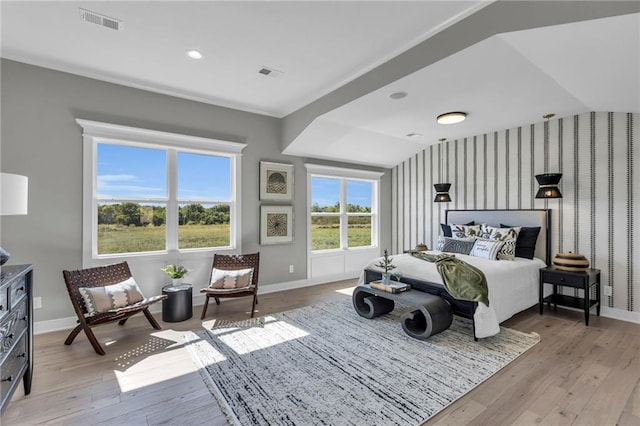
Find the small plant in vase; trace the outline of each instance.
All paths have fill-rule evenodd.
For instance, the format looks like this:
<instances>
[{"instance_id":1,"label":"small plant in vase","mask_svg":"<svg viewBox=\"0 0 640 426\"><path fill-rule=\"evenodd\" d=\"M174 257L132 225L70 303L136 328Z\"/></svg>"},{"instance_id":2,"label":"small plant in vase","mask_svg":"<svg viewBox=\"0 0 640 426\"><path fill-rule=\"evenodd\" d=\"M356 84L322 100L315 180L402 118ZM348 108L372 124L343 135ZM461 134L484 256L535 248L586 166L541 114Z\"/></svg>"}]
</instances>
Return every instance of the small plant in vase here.
<instances>
[{"instance_id":1,"label":"small plant in vase","mask_svg":"<svg viewBox=\"0 0 640 426\"><path fill-rule=\"evenodd\" d=\"M389 256L388 252L385 248L382 259L374 265L385 270L382 276L382 284L389 284L391 277L394 276L398 277L401 275L397 273L391 273L391 271L397 267L392 263L393 258Z\"/></svg>"},{"instance_id":2,"label":"small plant in vase","mask_svg":"<svg viewBox=\"0 0 640 426\"><path fill-rule=\"evenodd\" d=\"M180 285L182 282L184 276L189 272L184 266L180 266L172 264L170 264L160 269L170 277L174 286Z\"/></svg>"}]
</instances>

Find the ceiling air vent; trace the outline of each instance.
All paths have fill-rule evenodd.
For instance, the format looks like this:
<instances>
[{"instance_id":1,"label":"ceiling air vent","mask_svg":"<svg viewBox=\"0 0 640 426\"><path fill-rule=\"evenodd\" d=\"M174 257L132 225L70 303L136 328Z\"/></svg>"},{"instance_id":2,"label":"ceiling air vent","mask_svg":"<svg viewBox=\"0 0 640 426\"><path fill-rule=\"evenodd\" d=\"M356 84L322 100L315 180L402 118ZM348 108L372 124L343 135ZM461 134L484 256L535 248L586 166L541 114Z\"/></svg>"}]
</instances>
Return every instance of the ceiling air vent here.
<instances>
[{"instance_id":1,"label":"ceiling air vent","mask_svg":"<svg viewBox=\"0 0 640 426\"><path fill-rule=\"evenodd\" d=\"M275 78L281 76L284 72L280 71L270 68L263 66L258 71L259 74Z\"/></svg>"},{"instance_id":2,"label":"ceiling air vent","mask_svg":"<svg viewBox=\"0 0 640 426\"><path fill-rule=\"evenodd\" d=\"M79 10L81 19L87 22L105 27L111 29L118 31L122 30L123 26L123 21L109 17L84 9L80 8Z\"/></svg>"}]
</instances>

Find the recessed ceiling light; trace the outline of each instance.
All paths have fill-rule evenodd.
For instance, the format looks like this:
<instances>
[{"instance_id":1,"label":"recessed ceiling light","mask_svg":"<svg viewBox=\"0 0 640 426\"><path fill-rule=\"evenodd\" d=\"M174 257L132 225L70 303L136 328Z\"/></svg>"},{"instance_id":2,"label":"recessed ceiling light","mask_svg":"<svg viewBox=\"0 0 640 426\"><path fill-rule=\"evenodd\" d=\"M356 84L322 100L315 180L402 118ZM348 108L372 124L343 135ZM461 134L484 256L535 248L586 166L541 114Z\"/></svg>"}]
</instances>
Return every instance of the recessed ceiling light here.
<instances>
[{"instance_id":1,"label":"recessed ceiling light","mask_svg":"<svg viewBox=\"0 0 640 426\"><path fill-rule=\"evenodd\" d=\"M187 56L193 59L201 59L203 56L201 52L197 50L188 50L186 53Z\"/></svg>"},{"instance_id":2,"label":"recessed ceiling light","mask_svg":"<svg viewBox=\"0 0 640 426\"><path fill-rule=\"evenodd\" d=\"M406 135L406 136L410 138L416 139L424 137L424 135L420 133L410 133Z\"/></svg>"},{"instance_id":3,"label":"recessed ceiling light","mask_svg":"<svg viewBox=\"0 0 640 426\"><path fill-rule=\"evenodd\" d=\"M395 92L390 94L389 97L390 99L397 100L405 98L408 94L409 93L402 91L398 91L400 92Z\"/></svg>"},{"instance_id":4,"label":"recessed ceiling light","mask_svg":"<svg viewBox=\"0 0 640 426\"><path fill-rule=\"evenodd\" d=\"M448 112L437 116L437 122L440 124L453 124L461 122L465 120L467 114L464 112Z\"/></svg>"}]
</instances>

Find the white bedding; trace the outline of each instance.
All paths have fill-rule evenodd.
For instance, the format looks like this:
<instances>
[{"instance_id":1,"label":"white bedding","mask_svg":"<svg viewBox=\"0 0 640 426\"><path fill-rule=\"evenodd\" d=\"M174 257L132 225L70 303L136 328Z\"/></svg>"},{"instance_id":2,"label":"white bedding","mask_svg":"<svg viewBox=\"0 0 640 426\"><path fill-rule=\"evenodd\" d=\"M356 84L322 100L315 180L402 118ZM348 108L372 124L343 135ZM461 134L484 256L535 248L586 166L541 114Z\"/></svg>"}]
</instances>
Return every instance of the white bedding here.
<instances>
[{"instance_id":1,"label":"white bedding","mask_svg":"<svg viewBox=\"0 0 640 426\"><path fill-rule=\"evenodd\" d=\"M506 260L493 261L463 254L454 254L460 259L482 270L486 277L489 291L489 308L479 302L474 318L476 333L476 337L481 338L497 334L499 330L499 324L515 314L535 305L538 301L539 269L546 266L545 262L536 258L532 259L516 258L512 261ZM403 276L419 280L444 285L434 263L415 258L408 254L392 255L393 263L397 268L392 272L401 272ZM365 268L375 270L382 270L374 265L380 258L371 261ZM364 283L364 271L360 277L359 284ZM439 254L441 252L431 251L427 253Z\"/></svg>"}]
</instances>

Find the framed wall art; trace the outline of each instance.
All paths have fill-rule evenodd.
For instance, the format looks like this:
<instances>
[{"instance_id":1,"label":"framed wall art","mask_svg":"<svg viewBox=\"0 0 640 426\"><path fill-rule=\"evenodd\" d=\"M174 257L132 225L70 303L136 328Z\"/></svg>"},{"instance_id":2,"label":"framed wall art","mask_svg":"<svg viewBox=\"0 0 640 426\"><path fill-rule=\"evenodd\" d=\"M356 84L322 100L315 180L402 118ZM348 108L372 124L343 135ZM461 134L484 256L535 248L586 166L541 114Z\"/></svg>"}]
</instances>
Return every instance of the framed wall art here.
<instances>
[{"instance_id":1,"label":"framed wall art","mask_svg":"<svg viewBox=\"0 0 640 426\"><path fill-rule=\"evenodd\" d=\"M294 166L291 164L285 164L262 161L260 163L260 200L283 201L291 201L293 198L293 176Z\"/></svg>"},{"instance_id":2,"label":"framed wall art","mask_svg":"<svg viewBox=\"0 0 640 426\"><path fill-rule=\"evenodd\" d=\"M263 245L289 243L293 242L293 206L261 206L260 233L260 244Z\"/></svg>"}]
</instances>

